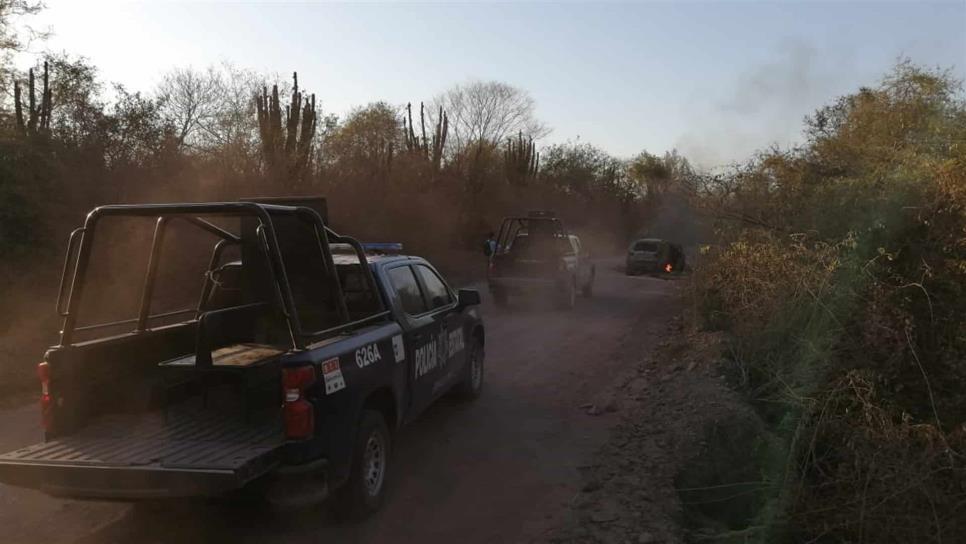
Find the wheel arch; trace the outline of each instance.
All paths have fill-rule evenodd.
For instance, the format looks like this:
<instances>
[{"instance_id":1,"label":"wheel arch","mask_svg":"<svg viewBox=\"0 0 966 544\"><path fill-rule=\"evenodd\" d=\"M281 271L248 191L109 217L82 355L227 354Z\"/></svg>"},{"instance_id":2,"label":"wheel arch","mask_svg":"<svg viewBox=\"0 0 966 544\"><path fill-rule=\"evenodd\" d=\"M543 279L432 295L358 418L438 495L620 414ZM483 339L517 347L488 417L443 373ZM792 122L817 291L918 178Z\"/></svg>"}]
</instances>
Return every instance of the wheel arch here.
<instances>
[{"instance_id":1,"label":"wheel arch","mask_svg":"<svg viewBox=\"0 0 966 544\"><path fill-rule=\"evenodd\" d=\"M473 326L471 333L471 337L478 340L481 346L485 346L485 330L481 324L478 323Z\"/></svg>"},{"instance_id":2,"label":"wheel arch","mask_svg":"<svg viewBox=\"0 0 966 544\"><path fill-rule=\"evenodd\" d=\"M375 389L368 394L362 406L362 410L371 409L377 411L382 415L391 431L395 431L399 425L399 413L396 395L390 386L383 386Z\"/></svg>"}]
</instances>

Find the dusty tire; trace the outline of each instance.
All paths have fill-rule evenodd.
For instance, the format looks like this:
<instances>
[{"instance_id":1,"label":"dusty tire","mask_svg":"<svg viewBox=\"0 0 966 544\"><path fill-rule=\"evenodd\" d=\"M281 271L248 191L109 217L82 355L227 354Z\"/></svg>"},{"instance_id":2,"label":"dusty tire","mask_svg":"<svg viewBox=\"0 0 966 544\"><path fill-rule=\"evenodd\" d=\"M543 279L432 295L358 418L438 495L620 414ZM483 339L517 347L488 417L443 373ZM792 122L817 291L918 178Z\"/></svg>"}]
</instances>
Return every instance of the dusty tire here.
<instances>
[{"instance_id":1,"label":"dusty tire","mask_svg":"<svg viewBox=\"0 0 966 544\"><path fill-rule=\"evenodd\" d=\"M474 338L470 345L468 354L470 358L466 366L466 375L463 381L457 385L454 392L462 399L468 401L477 399L481 394L484 381L484 365L485 353L483 347L478 339Z\"/></svg>"},{"instance_id":2,"label":"dusty tire","mask_svg":"<svg viewBox=\"0 0 966 544\"><path fill-rule=\"evenodd\" d=\"M391 449L391 439L388 427L381 413L375 410L365 409L361 417L352 456L350 477L346 483L334 493L332 504L333 511L340 519L351 520L360 520L375 512L380 506L385 493L388 465Z\"/></svg>"},{"instance_id":3,"label":"dusty tire","mask_svg":"<svg viewBox=\"0 0 966 544\"><path fill-rule=\"evenodd\" d=\"M506 307L508 304L508 296L506 292L500 289L492 291L493 300L496 306L501 307Z\"/></svg>"},{"instance_id":4,"label":"dusty tire","mask_svg":"<svg viewBox=\"0 0 966 544\"><path fill-rule=\"evenodd\" d=\"M572 280L567 282L567 286L560 292L556 293L556 297L555 302L558 309L567 310L571 310L575 307L576 301L576 288L574 280Z\"/></svg>"}]
</instances>

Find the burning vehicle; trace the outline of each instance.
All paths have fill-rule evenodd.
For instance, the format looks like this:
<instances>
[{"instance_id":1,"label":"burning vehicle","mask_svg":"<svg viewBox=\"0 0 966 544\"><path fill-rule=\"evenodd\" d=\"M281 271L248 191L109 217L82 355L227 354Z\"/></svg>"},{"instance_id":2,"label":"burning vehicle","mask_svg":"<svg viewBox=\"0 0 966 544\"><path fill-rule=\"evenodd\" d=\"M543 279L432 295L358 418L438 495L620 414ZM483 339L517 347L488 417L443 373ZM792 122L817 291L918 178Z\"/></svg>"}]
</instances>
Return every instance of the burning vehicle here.
<instances>
[{"instance_id":1,"label":"burning vehicle","mask_svg":"<svg viewBox=\"0 0 966 544\"><path fill-rule=\"evenodd\" d=\"M662 273L683 272L686 266L685 254L681 245L655 238L645 238L636 240L630 244L626 258L625 269L627 275L634 275L644 273Z\"/></svg>"}]
</instances>

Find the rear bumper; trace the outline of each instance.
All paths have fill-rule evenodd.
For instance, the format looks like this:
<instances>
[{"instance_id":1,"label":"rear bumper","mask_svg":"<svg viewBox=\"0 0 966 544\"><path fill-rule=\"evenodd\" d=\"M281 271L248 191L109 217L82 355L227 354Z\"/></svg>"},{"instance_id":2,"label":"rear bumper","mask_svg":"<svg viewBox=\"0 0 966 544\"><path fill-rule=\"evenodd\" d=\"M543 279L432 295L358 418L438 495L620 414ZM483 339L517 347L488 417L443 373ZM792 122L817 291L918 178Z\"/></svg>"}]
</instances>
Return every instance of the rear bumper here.
<instances>
[{"instance_id":1,"label":"rear bumper","mask_svg":"<svg viewBox=\"0 0 966 544\"><path fill-rule=\"evenodd\" d=\"M659 262L655 260L634 260L628 259L626 262L626 266L627 270L644 271L655 271L659 270Z\"/></svg>"},{"instance_id":2,"label":"rear bumper","mask_svg":"<svg viewBox=\"0 0 966 544\"><path fill-rule=\"evenodd\" d=\"M511 293L522 292L551 291L557 289L561 282L553 278L529 278L491 277L488 282L490 291L499 290Z\"/></svg>"},{"instance_id":3,"label":"rear bumper","mask_svg":"<svg viewBox=\"0 0 966 544\"><path fill-rule=\"evenodd\" d=\"M157 467L124 467L64 465L39 463L33 464L17 464L0 462L0 481L16 486L37 489L51 495L81 498L127 500L150 499L221 495L240 488L270 468L248 471L169 469Z\"/></svg>"}]
</instances>

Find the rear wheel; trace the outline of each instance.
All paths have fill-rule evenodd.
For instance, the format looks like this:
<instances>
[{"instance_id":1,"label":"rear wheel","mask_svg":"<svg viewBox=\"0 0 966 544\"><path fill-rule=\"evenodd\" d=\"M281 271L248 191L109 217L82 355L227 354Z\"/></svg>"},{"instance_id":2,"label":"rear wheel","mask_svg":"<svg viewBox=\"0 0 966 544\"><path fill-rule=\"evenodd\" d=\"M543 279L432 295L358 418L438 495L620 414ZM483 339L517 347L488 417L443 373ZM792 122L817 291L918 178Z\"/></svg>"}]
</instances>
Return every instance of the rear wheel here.
<instances>
[{"instance_id":1,"label":"rear wheel","mask_svg":"<svg viewBox=\"0 0 966 544\"><path fill-rule=\"evenodd\" d=\"M362 414L353 452L349 480L344 486L337 490L334 496L333 509L338 516L344 519L359 520L378 510L384 496L391 442L388 428L381 413L367 408Z\"/></svg>"}]
</instances>

